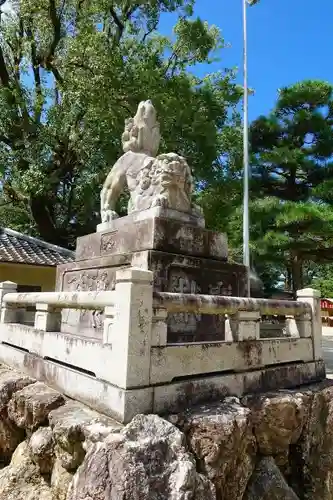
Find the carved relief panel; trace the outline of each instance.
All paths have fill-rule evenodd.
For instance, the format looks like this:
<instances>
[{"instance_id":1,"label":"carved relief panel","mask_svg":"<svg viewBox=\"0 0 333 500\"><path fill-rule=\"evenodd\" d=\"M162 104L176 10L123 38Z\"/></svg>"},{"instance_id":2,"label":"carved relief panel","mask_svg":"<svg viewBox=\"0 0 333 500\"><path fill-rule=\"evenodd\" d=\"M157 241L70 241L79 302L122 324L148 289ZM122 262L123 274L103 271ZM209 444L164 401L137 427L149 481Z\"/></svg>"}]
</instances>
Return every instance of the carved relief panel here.
<instances>
[{"instance_id":1,"label":"carved relief panel","mask_svg":"<svg viewBox=\"0 0 333 500\"><path fill-rule=\"evenodd\" d=\"M205 261L198 258L185 259L178 255L173 262L168 265L159 261L155 262L153 268L155 272L155 285L158 290L178 293L183 293L234 296L241 295L243 283L242 284L243 277L241 272L233 272L232 266L228 264L221 264L221 269L217 269L211 266L205 267ZM212 341L224 339L225 323L225 319L224 315L206 315L190 313L176 313L168 316L168 342L183 342L208 340Z\"/></svg>"},{"instance_id":2,"label":"carved relief panel","mask_svg":"<svg viewBox=\"0 0 333 500\"><path fill-rule=\"evenodd\" d=\"M64 274L63 283L63 291L95 291L114 290L115 286L115 274L118 267L113 268L109 268L81 270L70 271ZM102 338L104 314L100 311L64 309L62 313L62 331L68 333L72 333L95 338Z\"/></svg>"}]
</instances>

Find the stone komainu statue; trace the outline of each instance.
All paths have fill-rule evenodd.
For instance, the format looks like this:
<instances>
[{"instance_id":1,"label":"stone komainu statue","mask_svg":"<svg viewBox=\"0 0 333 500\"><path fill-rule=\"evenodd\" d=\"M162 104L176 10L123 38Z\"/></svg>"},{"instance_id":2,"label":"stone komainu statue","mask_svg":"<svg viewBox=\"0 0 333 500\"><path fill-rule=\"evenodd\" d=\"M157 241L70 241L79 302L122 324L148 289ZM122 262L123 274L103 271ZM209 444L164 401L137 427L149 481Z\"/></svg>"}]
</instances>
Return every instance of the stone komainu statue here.
<instances>
[{"instance_id":1,"label":"stone komainu statue","mask_svg":"<svg viewBox=\"0 0 333 500\"><path fill-rule=\"evenodd\" d=\"M155 109L150 100L139 103L136 115L125 122L125 130L122 136L122 144L124 153L115 164L106 179L101 192L101 214L102 222L107 222L118 217L115 207L123 188L127 185L130 195L128 206L128 214L157 206L201 216L200 210L192 205L191 198L193 187L191 171L185 159L174 153L162 154L156 157L160 141L160 132Z\"/></svg>"}]
</instances>

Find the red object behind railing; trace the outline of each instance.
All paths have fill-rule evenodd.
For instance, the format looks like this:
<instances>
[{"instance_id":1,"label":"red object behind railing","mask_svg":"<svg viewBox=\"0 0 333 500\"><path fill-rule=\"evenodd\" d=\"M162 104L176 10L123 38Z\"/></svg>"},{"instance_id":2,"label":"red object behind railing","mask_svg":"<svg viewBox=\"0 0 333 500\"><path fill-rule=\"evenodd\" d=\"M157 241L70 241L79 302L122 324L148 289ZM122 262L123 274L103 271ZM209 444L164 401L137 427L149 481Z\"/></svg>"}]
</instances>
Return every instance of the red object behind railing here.
<instances>
[{"instance_id":1,"label":"red object behind railing","mask_svg":"<svg viewBox=\"0 0 333 500\"><path fill-rule=\"evenodd\" d=\"M333 309L333 302L327 299L322 299L321 302L321 308L322 310L326 310Z\"/></svg>"}]
</instances>

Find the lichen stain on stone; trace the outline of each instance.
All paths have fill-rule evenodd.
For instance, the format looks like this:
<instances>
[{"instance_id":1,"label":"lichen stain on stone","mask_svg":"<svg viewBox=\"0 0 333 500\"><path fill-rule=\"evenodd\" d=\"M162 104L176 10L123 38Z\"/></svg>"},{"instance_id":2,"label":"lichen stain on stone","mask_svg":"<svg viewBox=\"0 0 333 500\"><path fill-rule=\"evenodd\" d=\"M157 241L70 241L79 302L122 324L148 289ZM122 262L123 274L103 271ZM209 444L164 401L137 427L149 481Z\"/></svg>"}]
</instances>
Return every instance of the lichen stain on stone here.
<instances>
[{"instance_id":1,"label":"lichen stain on stone","mask_svg":"<svg viewBox=\"0 0 333 500\"><path fill-rule=\"evenodd\" d=\"M227 313L231 314L240 311L244 311L253 312L258 311L262 314L274 315L279 314L283 315L287 314L296 315L304 314L310 311L310 304L294 301L278 301L267 299L256 299L237 297L211 295L162 292L154 291L154 306L166 307L169 312L187 312L207 314L218 314Z\"/></svg>"},{"instance_id":2,"label":"lichen stain on stone","mask_svg":"<svg viewBox=\"0 0 333 500\"><path fill-rule=\"evenodd\" d=\"M214 384L200 385L202 384L190 381L185 384L181 384L177 389L178 395L174 404L177 411L182 411L189 408L189 406L210 401L220 400L222 398L230 395L230 391L228 387L221 385L217 388Z\"/></svg>"},{"instance_id":3,"label":"lichen stain on stone","mask_svg":"<svg viewBox=\"0 0 333 500\"><path fill-rule=\"evenodd\" d=\"M244 359L246 366L262 365L262 342L258 341L245 340L236 344L237 348L241 353L241 354Z\"/></svg>"},{"instance_id":4,"label":"lichen stain on stone","mask_svg":"<svg viewBox=\"0 0 333 500\"><path fill-rule=\"evenodd\" d=\"M207 351L211 348L219 348L226 344L223 342L214 343L216 342L213 343L203 343L201 344L201 348L203 351ZM191 344L187 345L190 346Z\"/></svg>"}]
</instances>

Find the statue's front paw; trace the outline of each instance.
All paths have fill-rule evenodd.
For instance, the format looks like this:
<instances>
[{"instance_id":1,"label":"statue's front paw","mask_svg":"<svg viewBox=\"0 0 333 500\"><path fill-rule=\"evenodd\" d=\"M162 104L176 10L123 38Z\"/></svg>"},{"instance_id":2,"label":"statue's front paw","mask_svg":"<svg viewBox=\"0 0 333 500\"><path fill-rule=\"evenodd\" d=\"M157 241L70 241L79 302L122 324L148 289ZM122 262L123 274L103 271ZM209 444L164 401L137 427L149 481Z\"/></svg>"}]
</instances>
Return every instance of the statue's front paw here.
<instances>
[{"instance_id":1,"label":"statue's front paw","mask_svg":"<svg viewBox=\"0 0 333 500\"><path fill-rule=\"evenodd\" d=\"M158 197L154 199L152 203L152 207L160 207L166 209L168 208L169 202L168 204L168 199L165 197Z\"/></svg>"},{"instance_id":2,"label":"statue's front paw","mask_svg":"<svg viewBox=\"0 0 333 500\"><path fill-rule=\"evenodd\" d=\"M101 217L102 223L106 223L116 219L120 217L119 216L115 211L111 210L104 210L103 212L102 210Z\"/></svg>"},{"instance_id":3,"label":"statue's front paw","mask_svg":"<svg viewBox=\"0 0 333 500\"><path fill-rule=\"evenodd\" d=\"M203 209L199 206L195 204L192 204L191 210L193 215L197 216L195 217L200 217L200 218L204 216L204 214Z\"/></svg>"}]
</instances>

